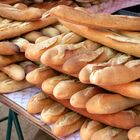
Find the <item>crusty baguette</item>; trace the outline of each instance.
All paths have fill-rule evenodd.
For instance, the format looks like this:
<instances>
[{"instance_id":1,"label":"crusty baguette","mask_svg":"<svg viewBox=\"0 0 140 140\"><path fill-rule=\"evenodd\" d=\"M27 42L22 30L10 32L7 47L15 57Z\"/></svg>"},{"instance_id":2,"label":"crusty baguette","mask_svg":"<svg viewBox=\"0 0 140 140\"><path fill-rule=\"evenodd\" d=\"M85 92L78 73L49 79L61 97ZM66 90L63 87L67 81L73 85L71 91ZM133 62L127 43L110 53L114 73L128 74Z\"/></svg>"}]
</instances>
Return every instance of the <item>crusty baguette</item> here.
<instances>
[{"instance_id":1,"label":"crusty baguette","mask_svg":"<svg viewBox=\"0 0 140 140\"><path fill-rule=\"evenodd\" d=\"M92 135L91 140L128 140L127 133L127 131L122 129L110 127L111 126L108 126L96 132Z\"/></svg>"},{"instance_id":2,"label":"crusty baguette","mask_svg":"<svg viewBox=\"0 0 140 140\"><path fill-rule=\"evenodd\" d=\"M26 59L23 53L18 53L20 54L17 54L9 56L0 55L0 67L3 67L13 63L22 61L26 60Z\"/></svg>"},{"instance_id":3,"label":"crusty baguette","mask_svg":"<svg viewBox=\"0 0 140 140\"><path fill-rule=\"evenodd\" d=\"M60 75L56 76L49 78L42 83L42 90L47 94L53 94L53 91L56 85L61 81L67 80L71 78L70 77L66 75Z\"/></svg>"},{"instance_id":4,"label":"crusty baguette","mask_svg":"<svg viewBox=\"0 0 140 140\"><path fill-rule=\"evenodd\" d=\"M20 65L16 64L11 64L7 66L1 68L1 72L2 71L8 75L8 76L14 80L19 81L23 80L25 77L25 71L24 70Z\"/></svg>"},{"instance_id":5,"label":"crusty baguette","mask_svg":"<svg viewBox=\"0 0 140 140\"><path fill-rule=\"evenodd\" d=\"M22 68L24 69L25 73L26 74L32 71L37 68L37 65L30 61L26 61L19 63Z\"/></svg>"},{"instance_id":6,"label":"crusty baguette","mask_svg":"<svg viewBox=\"0 0 140 140\"><path fill-rule=\"evenodd\" d=\"M131 129L128 131L128 136L129 140L139 140L140 138L140 127L135 127Z\"/></svg>"},{"instance_id":7,"label":"crusty baguette","mask_svg":"<svg viewBox=\"0 0 140 140\"><path fill-rule=\"evenodd\" d=\"M87 119L83 124L80 130L80 136L82 140L91 140L91 136L96 132L105 127L104 125L96 121L91 120L93 121Z\"/></svg>"},{"instance_id":8,"label":"crusty baguette","mask_svg":"<svg viewBox=\"0 0 140 140\"><path fill-rule=\"evenodd\" d=\"M140 78L140 70L139 72L140 66L140 60L133 60L128 62L124 65L120 65L107 67L104 68L91 73L90 77L90 81L92 84L103 85L115 85L127 83L138 79ZM109 78L110 76L111 74L111 78Z\"/></svg>"},{"instance_id":9,"label":"crusty baguette","mask_svg":"<svg viewBox=\"0 0 140 140\"><path fill-rule=\"evenodd\" d=\"M20 21L31 21L36 20L40 18L42 14L41 10L37 8L35 8L31 7L33 8L22 9L24 10L20 9L16 8L16 7L4 4L1 3L0 6L0 16L8 19Z\"/></svg>"},{"instance_id":10,"label":"crusty baguette","mask_svg":"<svg viewBox=\"0 0 140 140\"><path fill-rule=\"evenodd\" d=\"M32 22L16 22L8 23L2 28L1 26L0 31L0 40L8 39L11 38L16 37L31 31L35 30L40 29L49 25L57 22L56 18L52 17L47 17L49 18L43 18L39 20Z\"/></svg>"},{"instance_id":11,"label":"crusty baguette","mask_svg":"<svg viewBox=\"0 0 140 140\"><path fill-rule=\"evenodd\" d=\"M32 86L33 85L24 80L22 81L16 81L11 79L7 79L1 82L0 83L0 93L8 93L17 91L22 90L24 89Z\"/></svg>"},{"instance_id":12,"label":"crusty baguette","mask_svg":"<svg viewBox=\"0 0 140 140\"><path fill-rule=\"evenodd\" d=\"M6 42L0 42L0 55L13 55L19 53L20 51L19 47L15 44L7 41L8 42L4 41Z\"/></svg>"},{"instance_id":13,"label":"crusty baguette","mask_svg":"<svg viewBox=\"0 0 140 140\"><path fill-rule=\"evenodd\" d=\"M102 52L100 51L94 53L94 49L95 51L100 45L97 43L87 40L86 41L78 43L79 44L62 44L61 46L61 44L47 50L41 57L41 61L46 64L51 65L57 66L58 65L63 65L65 61L74 56L76 56L82 54L83 54L83 52L87 51L91 51L93 52L91 57L91 61L97 58Z\"/></svg>"},{"instance_id":14,"label":"crusty baguette","mask_svg":"<svg viewBox=\"0 0 140 140\"><path fill-rule=\"evenodd\" d=\"M119 53L117 54L108 61L103 63L95 64L89 64L82 68L82 69L79 74L79 78L81 82L86 83L90 83L90 79L89 78L92 72L94 72L99 69L103 69L105 67L114 65L118 65L123 64L132 59L132 57L128 55Z\"/></svg>"},{"instance_id":15,"label":"crusty baguette","mask_svg":"<svg viewBox=\"0 0 140 140\"><path fill-rule=\"evenodd\" d=\"M89 99L86 105L86 108L89 113L96 114L110 114L118 112L123 110L134 106L140 104L140 100L138 100L130 98L125 97L118 94L111 94L102 93L98 94Z\"/></svg>"},{"instance_id":16,"label":"crusty baguette","mask_svg":"<svg viewBox=\"0 0 140 140\"><path fill-rule=\"evenodd\" d=\"M55 103L53 102L54 101L50 99L46 96L48 95L46 95L42 92L39 92L41 93L38 93L30 98L30 99L27 105L26 109L29 113L33 114L40 113L43 109L44 107L49 108L51 104Z\"/></svg>"},{"instance_id":17,"label":"crusty baguette","mask_svg":"<svg viewBox=\"0 0 140 140\"><path fill-rule=\"evenodd\" d=\"M42 121L48 124L51 124L56 122L59 118L60 117L66 113L67 111L68 113L68 109L67 109L62 105L56 102L54 103L48 108L44 107L41 113L41 117Z\"/></svg>"},{"instance_id":18,"label":"crusty baguette","mask_svg":"<svg viewBox=\"0 0 140 140\"><path fill-rule=\"evenodd\" d=\"M38 68L32 71L26 75L26 80L31 83L37 85L41 85L44 80L46 80L46 79L57 75L57 72L52 69L48 67L41 67L39 68Z\"/></svg>"},{"instance_id":19,"label":"crusty baguette","mask_svg":"<svg viewBox=\"0 0 140 140\"><path fill-rule=\"evenodd\" d=\"M52 132L54 133L54 135L62 137L69 135L78 130L82 125L84 121L84 118L76 113L72 112L68 112L70 113L67 113L62 116L58 119L54 125L53 130L52 128Z\"/></svg>"},{"instance_id":20,"label":"crusty baguette","mask_svg":"<svg viewBox=\"0 0 140 140\"><path fill-rule=\"evenodd\" d=\"M132 55L137 56L135 57L140 57L140 43L139 39L135 38L131 38L117 33L109 30L99 29L90 28L85 26L80 25L67 22L63 20L59 20L61 23L72 31L90 40L97 42L114 49L119 51L122 52Z\"/></svg>"},{"instance_id":21,"label":"crusty baguette","mask_svg":"<svg viewBox=\"0 0 140 140\"><path fill-rule=\"evenodd\" d=\"M86 104L90 98L99 93L102 93L103 91L101 88L97 87L93 86L95 87L88 87L85 89L79 91L72 95L70 99L70 103L73 107L80 108L86 108Z\"/></svg>"},{"instance_id":22,"label":"crusty baguette","mask_svg":"<svg viewBox=\"0 0 140 140\"><path fill-rule=\"evenodd\" d=\"M4 74L6 73L0 72L0 82L1 82L9 78L8 75Z\"/></svg>"},{"instance_id":23,"label":"crusty baguette","mask_svg":"<svg viewBox=\"0 0 140 140\"><path fill-rule=\"evenodd\" d=\"M86 88L88 85L83 84L78 81L74 80L63 80L65 81L60 81L55 87L53 91L53 94L56 98L61 99L70 99L71 96L77 92L81 90Z\"/></svg>"},{"instance_id":24,"label":"crusty baguette","mask_svg":"<svg viewBox=\"0 0 140 140\"><path fill-rule=\"evenodd\" d=\"M90 63L92 64L96 64L105 62L112 58L114 55L115 57L116 52L113 50L106 47L100 47L100 48L94 51L90 50L87 49L89 48L86 48L83 54L79 54L75 56L73 56L65 62L63 66L63 70L67 72L68 73L73 73L71 74L79 73L81 69L85 66Z\"/></svg>"},{"instance_id":25,"label":"crusty baguette","mask_svg":"<svg viewBox=\"0 0 140 140\"><path fill-rule=\"evenodd\" d=\"M124 84L118 85L106 86L102 86L103 88L108 90L114 92L121 94L121 95L133 98L140 99L140 81L136 81L132 82Z\"/></svg>"},{"instance_id":26,"label":"crusty baguette","mask_svg":"<svg viewBox=\"0 0 140 140\"><path fill-rule=\"evenodd\" d=\"M55 16L61 19L75 23L88 26L90 27L94 27L109 28L125 30L134 30L138 31L140 30L140 26L139 21L140 23L140 19L139 17L129 16L119 15L101 14L96 14L80 11L82 10L74 9L74 8L62 5L51 9L50 13Z\"/></svg>"}]
</instances>

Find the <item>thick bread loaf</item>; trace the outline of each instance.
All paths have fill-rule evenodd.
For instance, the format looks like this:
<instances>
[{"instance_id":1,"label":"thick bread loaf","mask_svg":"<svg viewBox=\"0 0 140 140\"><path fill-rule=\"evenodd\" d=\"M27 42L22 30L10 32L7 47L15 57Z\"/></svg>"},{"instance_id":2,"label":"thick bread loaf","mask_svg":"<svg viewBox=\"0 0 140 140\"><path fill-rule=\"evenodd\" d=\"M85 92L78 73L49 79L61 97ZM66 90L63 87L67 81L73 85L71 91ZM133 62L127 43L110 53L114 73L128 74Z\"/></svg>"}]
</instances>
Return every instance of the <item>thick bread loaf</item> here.
<instances>
[{"instance_id":1,"label":"thick bread loaf","mask_svg":"<svg viewBox=\"0 0 140 140\"><path fill-rule=\"evenodd\" d=\"M95 95L99 93L103 93L103 89L102 89L98 87L94 86L92 87L88 87L85 89L79 91L72 95L70 99L70 103L73 107L80 108L86 108L86 104L89 99Z\"/></svg>"},{"instance_id":2,"label":"thick bread loaf","mask_svg":"<svg viewBox=\"0 0 140 140\"><path fill-rule=\"evenodd\" d=\"M125 30L129 30L138 31L140 30L140 19L139 17L129 16L119 15L101 14L96 14L80 11L82 10L74 9L74 8L62 5L55 7L51 9L50 14L51 14L59 18L70 22L79 24L88 26L89 27L109 28Z\"/></svg>"},{"instance_id":3,"label":"thick bread loaf","mask_svg":"<svg viewBox=\"0 0 140 140\"><path fill-rule=\"evenodd\" d=\"M5 4L2 4L1 2L0 7L0 15L1 17L13 20L22 21L31 21L39 19L41 17L42 13L40 9L31 7L32 8L22 9L24 10L20 9L16 8L16 7Z\"/></svg>"},{"instance_id":4,"label":"thick bread loaf","mask_svg":"<svg viewBox=\"0 0 140 140\"><path fill-rule=\"evenodd\" d=\"M0 82L1 82L9 78L8 75L4 74L6 73L0 72Z\"/></svg>"},{"instance_id":5,"label":"thick bread loaf","mask_svg":"<svg viewBox=\"0 0 140 140\"><path fill-rule=\"evenodd\" d=\"M140 100L132 99L133 98L128 98L118 94L111 94L101 93L99 94L98 94L89 99L87 103L86 104L86 108L89 113L94 114L110 114L118 112L123 110L134 106L140 104Z\"/></svg>"},{"instance_id":6,"label":"thick bread loaf","mask_svg":"<svg viewBox=\"0 0 140 140\"><path fill-rule=\"evenodd\" d=\"M13 63L27 60L24 55L23 53L18 53L20 54L17 54L9 56L0 55L0 68L8 65Z\"/></svg>"},{"instance_id":7,"label":"thick bread loaf","mask_svg":"<svg viewBox=\"0 0 140 140\"><path fill-rule=\"evenodd\" d=\"M8 42L4 41L6 42L0 42L0 55L13 55L19 53L20 51L19 47L15 44L7 41Z\"/></svg>"},{"instance_id":8,"label":"thick bread loaf","mask_svg":"<svg viewBox=\"0 0 140 140\"><path fill-rule=\"evenodd\" d=\"M94 51L95 50L88 50L88 48L85 48L85 49L84 53L78 54L73 56L65 62L63 66L63 70L67 72L68 73L73 73L71 74L79 73L81 69L85 66L90 63L95 64L102 63L107 61L113 57L114 55L115 57L116 52L113 50L106 47L100 47L100 48Z\"/></svg>"},{"instance_id":9,"label":"thick bread loaf","mask_svg":"<svg viewBox=\"0 0 140 140\"><path fill-rule=\"evenodd\" d=\"M131 129L128 131L128 136L129 140L140 140L140 127L135 127Z\"/></svg>"},{"instance_id":10,"label":"thick bread loaf","mask_svg":"<svg viewBox=\"0 0 140 140\"><path fill-rule=\"evenodd\" d=\"M92 135L91 140L128 140L127 133L127 131L122 129L110 127L111 126L108 126L96 132Z\"/></svg>"},{"instance_id":11,"label":"thick bread loaf","mask_svg":"<svg viewBox=\"0 0 140 140\"><path fill-rule=\"evenodd\" d=\"M8 39L11 38L16 37L31 31L35 30L40 29L49 25L57 22L56 18L52 17L47 17L49 18L42 18L39 20L32 22L10 22L12 23L8 22L5 26L4 22L2 25L4 25L4 27L0 27L0 40Z\"/></svg>"},{"instance_id":12,"label":"thick bread loaf","mask_svg":"<svg viewBox=\"0 0 140 140\"><path fill-rule=\"evenodd\" d=\"M43 92L39 92L41 93L38 93L30 98L30 99L28 103L26 108L27 112L31 113L32 114L40 113L43 109L44 107L49 108L51 104L55 103L52 101L54 100L49 99L47 95L46 96Z\"/></svg>"},{"instance_id":13,"label":"thick bread loaf","mask_svg":"<svg viewBox=\"0 0 140 140\"><path fill-rule=\"evenodd\" d=\"M52 69L48 67L41 67L39 68L38 68L32 71L26 75L26 80L31 83L37 85L41 85L44 80L46 80L46 79L57 75L57 72Z\"/></svg>"},{"instance_id":14,"label":"thick bread loaf","mask_svg":"<svg viewBox=\"0 0 140 140\"><path fill-rule=\"evenodd\" d=\"M61 99L70 99L72 95L81 90L86 88L88 85L83 84L77 80L63 80L65 81L60 81L55 87L53 91L53 94L56 98Z\"/></svg>"},{"instance_id":15,"label":"thick bread loaf","mask_svg":"<svg viewBox=\"0 0 140 140\"><path fill-rule=\"evenodd\" d=\"M71 78L69 76L65 75L57 75L59 76L55 76L47 79L48 80L43 81L42 86L42 90L47 94L53 94L53 91L55 87L60 81L68 80Z\"/></svg>"},{"instance_id":16,"label":"thick bread loaf","mask_svg":"<svg viewBox=\"0 0 140 140\"><path fill-rule=\"evenodd\" d=\"M103 63L95 64L89 64L82 68L82 69L79 74L79 78L81 82L86 83L90 83L89 76L90 78L91 73L96 71L100 69L102 69L109 66L120 65L125 63L132 59L133 57L130 56L125 54L118 53L108 61Z\"/></svg>"},{"instance_id":17,"label":"thick bread loaf","mask_svg":"<svg viewBox=\"0 0 140 140\"><path fill-rule=\"evenodd\" d=\"M59 118L60 117L66 113L67 111L68 113L68 109L67 109L62 105L56 102L54 103L48 108L44 107L41 113L41 117L42 121L48 124L51 124L56 122Z\"/></svg>"},{"instance_id":18,"label":"thick bread loaf","mask_svg":"<svg viewBox=\"0 0 140 140\"><path fill-rule=\"evenodd\" d=\"M94 42L87 40L86 41L78 43L79 44L62 44L61 46L61 44L47 50L41 57L41 61L46 64L50 66L51 65L57 66L59 65L63 65L65 61L74 56L80 56L80 55L84 53L82 52L89 51L87 52L91 51L93 52L91 57L91 61L95 59L100 55L101 51L98 51L94 53L93 51L97 49L100 45Z\"/></svg>"},{"instance_id":19,"label":"thick bread loaf","mask_svg":"<svg viewBox=\"0 0 140 140\"><path fill-rule=\"evenodd\" d=\"M107 90L121 94L121 95L137 99L140 99L140 81L135 81L133 82L132 82L124 84L119 85L105 86L100 86L103 88Z\"/></svg>"},{"instance_id":20,"label":"thick bread loaf","mask_svg":"<svg viewBox=\"0 0 140 140\"><path fill-rule=\"evenodd\" d=\"M28 83L26 80L18 81L13 80L9 78L5 80L0 82L0 93L8 93L17 91L22 90L24 89L32 86L32 84Z\"/></svg>"},{"instance_id":21,"label":"thick bread loaf","mask_svg":"<svg viewBox=\"0 0 140 140\"><path fill-rule=\"evenodd\" d=\"M85 26L72 23L64 21L65 20L59 20L61 23L72 31L88 39L102 44L106 46L125 53L136 56L136 57L140 57L140 43L139 39L135 38L131 38L117 33L109 30L99 29L90 28ZM92 33L92 37L91 35Z\"/></svg>"},{"instance_id":22,"label":"thick bread loaf","mask_svg":"<svg viewBox=\"0 0 140 140\"><path fill-rule=\"evenodd\" d=\"M52 128L52 132L54 133L54 135L62 137L69 135L81 128L82 125L85 119L81 116L76 113L72 112L68 112L70 113L67 113L62 116L58 119L54 125L53 130Z\"/></svg>"},{"instance_id":23,"label":"thick bread loaf","mask_svg":"<svg viewBox=\"0 0 140 140\"><path fill-rule=\"evenodd\" d=\"M38 67L37 65L30 61L25 61L18 64L24 69L25 73L26 74L32 71Z\"/></svg>"},{"instance_id":24,"label":"thick bread loaf","mask_svg":"<svg viewBox=\"0 0 140 140\"><path fill-rule=\"evenodd\" d=\"M91 120L93 121L87 119L83 124L80 130L80 136L82 140L91 140L91 136L96 132L105 127L104 125L96 121Z\"/></svg>"},{"instance_id":25,"label":"thick bread loaf","mask_svg":"<svg viewBox=\"0 0 140 140\"><path fill-rule=\"evenodd\" d=\"M25 71L24 70L20 65L16 64L11 64L7 66L1 68L0 70L7 74L8 76L14 80L19 81L23 80L25 77Z\"/></svg>"},{"instance_id":26,"label":"thick bread loaf","mask_svg":"<svg viewBox=\"0 0 140 140\"><path fill-rule=\"evenodd\" d=\"M140 78L140 61L139 59L137 60L132 60L123 65L112 66L103 68L103 69L96 70L96 71L91 73L90 77L90 81L92 84L103 85L117 85L126 83L136 80ZM111 79L110 77L111 74Z\"/></svg>"}]
</instances>

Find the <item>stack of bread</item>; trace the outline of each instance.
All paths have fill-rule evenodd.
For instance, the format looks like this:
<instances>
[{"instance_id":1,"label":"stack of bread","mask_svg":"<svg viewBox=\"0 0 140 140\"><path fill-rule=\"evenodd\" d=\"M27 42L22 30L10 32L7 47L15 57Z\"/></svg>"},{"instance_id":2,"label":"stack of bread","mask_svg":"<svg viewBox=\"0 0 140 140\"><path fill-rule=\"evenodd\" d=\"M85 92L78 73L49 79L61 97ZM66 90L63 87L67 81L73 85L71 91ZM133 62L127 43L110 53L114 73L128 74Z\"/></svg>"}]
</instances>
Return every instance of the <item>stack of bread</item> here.
<instances>
[{"instance_id":1,"label":"stack of bread","mask_svg":"<svg viewBox=\"0 0 140 140\"><path fill-rule=\"evenodd\" d=\"M84 123L80 130L81 138L84 140L97 139L104 140L108 139L113 140L122 140L127 139L134 140L139 139L139 133L140 120L140 81L139 83L140 75L139 67L140 69L140 32L140 18L138 17L97 14L90 14L78 8L76 9L66 6L58 6L50 10L50 16L57 18L62 25L58 25L64 30L58 34L36 44L27 48L25 52L25 56L32 61L39 61L50 70L45 70L46 76L41 76L44 73L38 68L27 74L26 79L31 83L40 86L46 95L68 108L84 116L95 121L91 122L88 120ZM65 111L64 107L59 107L59 105L55 108L52 104L53 111L48 109L43 109L44 107L40 110L43 121L48 124L55 123L53 131L56 136L67 136L60 133L68 131L72 133L71 128L67 129L61 125L66 122L64 118L61 123L56 121L62 115L67 114L68 110ZM49 116L55 109L58 111L57 119ZM34 79L32 78L36 75L38 76ZM61 132L58 132L57 127L58 127ZM59 108L62 114L59 113ZM54 24L53 27L57 28ZM48 68L49 65L52 69ZM61 129L65 128L65 131ZM127 135L127 132L130 129ZM58 103L54 103L54 105Z\"/></svg>"}]
</instances>

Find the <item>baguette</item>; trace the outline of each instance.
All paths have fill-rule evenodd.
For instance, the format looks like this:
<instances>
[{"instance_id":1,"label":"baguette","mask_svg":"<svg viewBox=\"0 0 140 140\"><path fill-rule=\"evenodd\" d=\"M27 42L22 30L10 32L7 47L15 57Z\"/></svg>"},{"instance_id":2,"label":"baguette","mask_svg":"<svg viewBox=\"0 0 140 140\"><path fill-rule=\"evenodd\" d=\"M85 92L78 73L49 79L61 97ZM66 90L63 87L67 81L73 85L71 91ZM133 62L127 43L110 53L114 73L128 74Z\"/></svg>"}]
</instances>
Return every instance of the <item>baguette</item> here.
<instances>
[{"instance_id":1,"label":"baguette","mask_svg":"<svg viewBox=\"0 0 140 140\"><path fill-rule=\"evenodd\" d=\"M68 44L58 45L54 47L49 49L41 56L41 60L44 64L51 65L55 65L59 66L64 64L65 61L74 56L80 55L87 50L88 51L93 51L99 47L100 45L91 41L87 40L78 44ZM98 53L94 52L96 53L93 52L91 57L91 61L95 59L100 55L101 51L96 52Z\"/></svg>"},{"instance_id":2,"label":"baguette","mask_svg":"<svg viewBox=\"0 0 140 140\"><path fill-rule=\"evenodd\" d=\"M33 85L24 80L20 81L16 81L8 78L9 79L3 80L5 81L0 82L0 93L3 93L1 94L6 93L15 92L21 90L23 90L24 89L32 86Z\"/></svg>"},{"instance_id":3,"label":"baguette","mask_svg":"<svg viewBox=\"0 0 140 140\"><path fill-rule=\"evenodd\" d=\"M0 82L4 81L4 80L8 79L8 77L5 73L1 72L0 73Z\"/></svg>"},{"instance_id":4,"label":"baguette","mask_svg":"<svg viewBox=\"0 0 140 140\"><path fill-rule=\"evenodd\" d=\"M85 89L81 90L78 92L77 92L71 96L70 100L70 104L74 107L79 108L86 108L86 104L90 98L99 93L101 93L104 91L102 89L95 86L93 87L88 87Z\"/></svg>"},{"instance_id":5,"label":"baguette","mask_svg":"<svg viewBox=\"0 0 140 140\"><path fill-rule=\"evenodd\" d=\"M15 44L10 42L5 42L7 41L3 42L0 42L0 55L13 55L19 53L20 51L19 47Z\"/></svg>"},{"instance_id":6,"label":"baguette","mask_svg":"<svg viewBox=\"0 0 140 140\"><path fill-rule=\"evenodd\" d=\"M23 53L18 53L20 54L17 54L9 56L0 55L0 68L8 65L16 62L25 61L26 59Z\"/></svg>"},{"instance_id":7,"label":"baguette","mask_svg":"<svg viewBox=\"0 0 140 140\"><path fill-rule=\"evenodd\" d=\"M139 140L140 138L140 127L135 127L131 129L128 131L128 136L129 140Z\"/></svg>"},{"instance_id":8,"label":"baguette","mask_svg":"<svg viewBox=\"0 0 140 140\"><path fill-rule=\"evenodd\" d=\"M140 66L140 60L133 60L128 62L124 65L113 66L102 68L104 69L98 70L96 71L91 73L90 77L90 81L92 84L103 85L115 85L127 83L138 79L140 78L140 70L139 72ZM112 78L108 78L110 77L110 74Z\"/></svg>"},{"instance_id":9,"label":"baguette","mask_svg":"<svg viewBox=\"0 0 140 140\"><path fill-rule=\"evenodd\" d=\"M91 140L128 140L127 133L127 131L122 129L110 127L111 126L108 126L96 132L91 136Z\"/></svg>"},{"instance_id":10,"label":"baguette","mask_svg":"<svg viewBox=\"0 0 140 140\"><path fill-rule=\"evenodd\" d=\"M49 108L51 104L55 103L50 99L46 96L48 95L46 95L42 92L39 93L31 97L28 103L26 108L27 112L31 113L32 114L40 113L43 109L44 107Z\"/></svg>"},{"instance_id":11,"label":"baguette","mask_svg":"<svg viewBox=\"0 0 140 140\"><path fill-rule=\"evenodd\" d=\"M41 67L39 68L38 68L32 71L26 75L26 80L31 83L35 85L41 85L44 80L46 80L46 79L57 75L57 72L53 70L48 67Z\"/></svg>"},{"instance_id":12,"label":"baguette","mask_svg":"<svg viewBox=\"0 0 140 140\"><path fill-rule=\"evenodd\" d=\"M69 33L70 31L70 30L61 24L58 24L54 26L60 33Z\"/></svg>"},{"instance_id":13,"label":"baguette","mask_svg":"<svg viewBox=\"0 0 140 140\"><path fill-rule=\"evenodd\" d=\"M42 36L38 38L37 38L35 42L35 44L42 42L49 39L50 38L46 36Z\"/></svg>"},{"instance_id":14,"label":"baguette","mask_svg":"<svg viewBox=\"0 0 140 140\"><path fill-rule=\"evenodd\" d=\"M115 32L109 30L99 29L90 28L88 27L76 24L67 22L63 20L59 20L62 24L72 31L88 39L102 44L106 46L125 53L136 56L136 57L140 57L140 43L139 39L127 37L128 36L121 35ZM92 37L91 35L92 33Z\"/></svg>"},{"instance_id":15,"label":"baguette","mask_svg":"<svg viewBox=\"0 0 140 140\"><path fill-rule=\"evenodd\" d=\"M61 99L70 99L72 95L81 90L86 88L88 85L83 84L78 81L74 80L63 80L65 81L60 81L55 87L53 91L53 94L56 98Z\"/></svg>"},{"instance_id":16,"label":"baguette","mask_svg":"<svg viewBox=\"0 0 140 140\"><path fill-rule=\"evenodd\" d=\"M110 114L118 112L123 110L134 106L140 104L140 100L133 99L131 98L127 98L118 94L112 94L100 93L102 94L98 94L89 99L86 105L86 108L89 113L94 114Z\"/></svg>"},{"instance_id":17,"label":"baguette","mask_svg":"<svg viewBox=\"0 0 140 140\"><path fill-rule=\"evenodd\" d=\"M69 76L65 75L59 75L57 76L56 76L49 78L42 83L42 89L45 93L49 94L53 94L53 91L55 87L60 81L68 80L71 78Z\"/></svg>"},{"instance_id":18,"label":"baguette","mask_svg":"<svg viewBox=\"0 0 140 140\"><path fill-rule=\"evenodd\" d=\"M24 69L25 73L26 74L27 74L37 68L37 65L33 63L30 61L25 61L20 63L19 63L22 68Z\"/></svg>"},{"instance_id":19,"label":"baguette","mask_svg":"<svg viewBox=\"0 0 140 140\"><path fill-rule=\"evenodd\" d=\"M108 61L110 59L114 56L115 56L116 52L114 50L104 47L102 47L94 51L90 50L89 51L86 47L84 54L80 54L72 57L65 62L63 66L63 70L67 72L68 73L73 73L71 74L79 73L81 69L85 66L90 63L95 64L96 64Z\"/></svg>"},{"instance_id":20,"label":"baguette","mask_svg":"<svg viewBox=\"0 0 140 140\"><path fill-rule=\"evenodd\" d=\"M119 65L123 64L132 59L132 57L128 55L119 53L117 54L108 61L103 63L95 64L89 64L87 65L83 68L82 69L79 74L79 78L81 82L86 83L90 83L90 82L89 78L92 72L94 72L99 69L103 69L103 68L108 66Z\"/></svg>"},{"instance_id":21,"label":"baguette","mask_svg":"<svg viewBox=\"0 0 140 140\"><path fill-rule=\"evenodd\" d=\"M62 105L56 102L57 103L54 103L48 108L45 107L42 111L41 113L41 117L42 121L48 124L51 124L56 122L59 118L60 117L66 113L67 112L69 111Z\"/></svg>"},{"instance_id":22,"label":"baguette","mask_svg":"<svg viewBox=\"0 0 140 140\"><path fill-rule=\"evenodd\" d=\"M87 119L82 126L80 130L80 136L82 140L91 140L91 136L96 132L105 127L104 125L98 122L89 120Z\"/></svg>"},{"instance_id":23,"label":"baguette","mask_svg":"<svg viewBox=\"0 0 140 140\"><path fill-rule=\"evenodd\" d=\"M51 14L61 19L71 22L79 24L88 26L89 27L109 28L123 30L127 30L138 31L140 30L140 26L139 21L140 23L140 19L139 17L129 16L119 15L101 14L96 14L80 11L82 10L74 9L74 8L62 5L59 6L55 7L51 9L50 14Z\"/></svg>"},{"instance_id":24,"label":"baguette","mask_svg":"<svg viewBox=\"0 0 140 140\"><path fill-rule=\"evenodd\" d=\"M135 81L133 82L132 82L124 84L119 85L107 86L101 86L101 87L110 91L115 92L127 97L138 99L140 99L140 93L139 95L140 91L140 82L139 81Z\"/></svg>"},{"instance_id":25,"label":"baguette","mask_svg":"<svg viewBox=\"0 0 140 140\"><path fill-rule=\"evenodd\" d=\"M1 71L5 73L11 78L14 80L19 81L23 80L25 77L25 72L23 68L19 65L15 64L12 64L5 67L3 67L2 66Z\"/></svg>"},{"instance_id":26,"label":"baguette","mask_svg":"<svg viewBox=\"0 0 140 140\"><path fill-rule=\"evenodd\" d=\"M63 137L71 134L79 129L80 129L80 128L82 125L84 121L84 118L79 115L78 114L73 112L70 112L63 115L63 116L58 119L54 125L53 129L52 130L53 134L60 137Z\"/></svg>"},{"instance_id":27,"label":"baguette","mask_svg":"<svg viewBox=\"0 0 140 140\"><path fill-rule=\"evenodd\" d=\"M23 9L19 9L15 7L9 5L3 4L1 2L0 7L0 15L1 17L13 20L22 21L31 21L36 20L40 18L42 14L41 10L37 8L32 8L34 7L25 9L21 10Z\"/></svg>"},{"instance_id":28,"label":"baguette","mask_svg":"<svg viewBox=\"0 0 140 140\"><path fill-rule=\"evenodd\" d=\"M25 4L21 3L17 3L13 5L15 8L22 10L27 9L29 7Z\"/></svg>"}]
</instances>

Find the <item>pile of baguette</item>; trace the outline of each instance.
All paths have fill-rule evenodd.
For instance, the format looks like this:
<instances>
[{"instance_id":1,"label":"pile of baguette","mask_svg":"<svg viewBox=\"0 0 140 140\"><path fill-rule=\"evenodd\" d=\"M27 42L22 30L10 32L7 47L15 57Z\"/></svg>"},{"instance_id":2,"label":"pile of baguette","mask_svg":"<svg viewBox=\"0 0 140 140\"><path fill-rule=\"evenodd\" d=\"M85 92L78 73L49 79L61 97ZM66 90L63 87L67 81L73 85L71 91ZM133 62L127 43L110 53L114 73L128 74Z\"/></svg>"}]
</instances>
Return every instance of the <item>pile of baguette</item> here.
<instances>
[{"instance_id":1,"label":"pile of baguette","mask_svg":"<svg viewBox=\"0 0 140 140\"><path fill-rule=\"evenodd\" d=\"M5 93L17 91L34 85L41 88L42 92L32 97L27 106L27 111L32 114L41 113L41 117L42 121L48 124L54 124L52 131L57 137L64 137L73 133L79 129L82 140L140 140L140 52L140 17L135 17L118 15L96 14L90 14L82 8L75 8L69 7L75 5L70 1L63 0L52 4L46 2L29 6L22 3L17 3L13 6L0 3L0 59L0 75L0 93ZM78 0L78 2L94 2L92 1L82 1ZM69 6L59 5L60 4L64 4Z\"/></svg>"}]
</instances>

